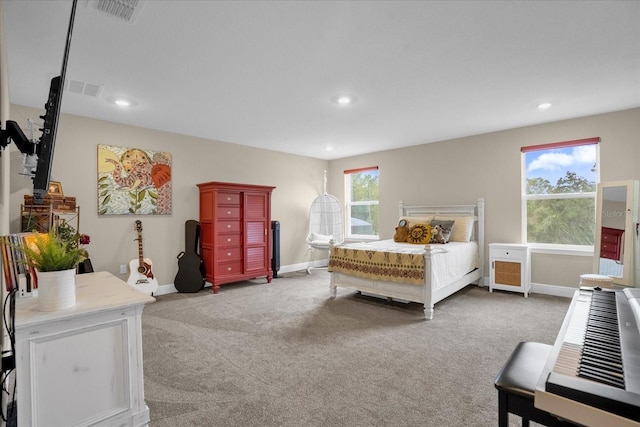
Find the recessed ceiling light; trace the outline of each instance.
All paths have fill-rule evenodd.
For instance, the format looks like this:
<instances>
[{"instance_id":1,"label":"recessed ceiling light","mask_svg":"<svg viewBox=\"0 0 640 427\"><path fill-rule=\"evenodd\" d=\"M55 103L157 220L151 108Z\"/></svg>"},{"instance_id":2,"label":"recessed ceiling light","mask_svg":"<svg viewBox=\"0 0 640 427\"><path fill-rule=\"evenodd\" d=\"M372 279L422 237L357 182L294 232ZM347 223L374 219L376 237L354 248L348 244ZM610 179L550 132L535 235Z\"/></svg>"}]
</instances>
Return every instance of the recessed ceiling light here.
<instances>
[{"instance_id":1,"label":"recessed ceiling light","mask_svg":"<svg viewBox=\"0 0 640 427\"><path fill-rule=\"evenodd\" d=\"M107 96L103 99L109 103L115 105L119 107L124 108L134 107L138 105L136 101L126 96Z\"/></svg>"},{"instance_id":2,"label":"recessed ceiling light","mask_svg":"<svg viewBox=\"0 0 640 427\"><path fill-rule=\"evenodd\" d=\"M127 107L131 105L131 102L127 100L123 99L117 99L114 101L116 105L123 107Z\"/></svg>"},{"instance_id":3,"label":"recessed ceiling light","mask_svg":"<svg viewBox=\"0 0 640 427\"><path fill-rule=\"evenodd\" d=\"M545 110L551 107L552 105L551 103L545 102L546 103L541 103L536 107L540 110Z\"/></svg>"},{"instance_id":4,"label":"recessed ceiling light","mask_svg":"<svg viewBox=\"0 0 640 427\"><path fill-rule=\"evenodd\" d=\"M333 149L333 147L331 146L327 146L326 149L326 151L332 151Z\"/></svg>"},{"instance_id":5,"label":"recessed ceiling light","mask_svg":"<svg viewBox=\"0 0 640 427\"><path fill-rule=\"evenodd\" d=\"M341 94L343 95L337 95L331 98L331 101L339 105L345 106L350 105L356 102L356 98L354 96L346 94Z\"/></svg>"},{"instance_id":6,"label":"recessed ceiling light","mask_svg":"<svg viewBox=\"0 0 640 427\"><path fill-rule=\"evenodd\" d=\"M119 107L126 108L130 107L134 107L138 105L138 103L134 100L130 98L126 97L118 96L110 96L105 98L106 101Z\"/></svg>"}]
</instances>

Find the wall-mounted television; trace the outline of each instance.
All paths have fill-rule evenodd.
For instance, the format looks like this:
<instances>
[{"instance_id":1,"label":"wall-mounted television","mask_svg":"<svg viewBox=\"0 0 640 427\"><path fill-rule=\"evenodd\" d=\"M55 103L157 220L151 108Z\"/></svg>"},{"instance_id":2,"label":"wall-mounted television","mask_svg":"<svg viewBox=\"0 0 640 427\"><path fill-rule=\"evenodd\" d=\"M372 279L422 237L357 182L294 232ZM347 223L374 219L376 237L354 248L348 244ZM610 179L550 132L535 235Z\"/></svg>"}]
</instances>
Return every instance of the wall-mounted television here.
<instances>
[{"instance_id":1,"label":"wall-mounted television","mask_svg":"<svg viewBox=\"0 0 640 427\"><path fill-rule=\"evenodd\" d=\"M36 147L36 153L38 157L37 165L35 175L33 179L33 195L35 204L42 204L48 192L56 135L57 127L59 119L62 88L61 84L62 82L61 76L57 76L51 80L49 94L47 102L45 106L45 115L39 117L44 120L41 139L39 143Z\"/></svg>"},{"instance_id":2,"label":"wall-mounted television","mask_svg":"<svg viewBox=\"0 0 640 427\"><path fill-rule=\"evenodd\" d=\"M44 120L41 137L39 143L35 144L35 153L38 157L33 182L33 199L35 204L43 204L45 197L48 193L55 143L60 112L62 94L71 40L72 32L77 4L77 0L73 0L62 67L61 75L51 79L49 93L45 108L45 114L39 117ZM28 140L16 122L7 119L5 132L0 128L0 150L5 148L12 139L23 154L31 157L34 153L34 144Z\"/></svg>"}]
</instances>

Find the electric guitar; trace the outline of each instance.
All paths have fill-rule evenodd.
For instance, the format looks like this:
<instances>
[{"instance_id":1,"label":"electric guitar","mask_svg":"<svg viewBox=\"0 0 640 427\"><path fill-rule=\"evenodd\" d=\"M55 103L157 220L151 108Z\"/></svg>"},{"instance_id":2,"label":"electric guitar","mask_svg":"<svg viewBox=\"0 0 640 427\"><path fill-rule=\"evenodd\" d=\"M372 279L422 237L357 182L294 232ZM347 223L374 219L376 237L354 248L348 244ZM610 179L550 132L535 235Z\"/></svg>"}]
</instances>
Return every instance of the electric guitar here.
<instances>
[{"instance_id":1,"label":"electric guitar","mask_svg":"<svg viewBox=\"0 0 640 427\"><path fill-rule=\"evenodd\" d=\"M144 258L143 253L142 228L142 224L140 220L135 220L135 229L138 234L138 239L134 239L138 241L138 258L131 260L129 264L130 274L127 283L134 288L152 296L158 287L158 283L152 271L152 261L148 258Z\"/></svg>"}]
</instances>

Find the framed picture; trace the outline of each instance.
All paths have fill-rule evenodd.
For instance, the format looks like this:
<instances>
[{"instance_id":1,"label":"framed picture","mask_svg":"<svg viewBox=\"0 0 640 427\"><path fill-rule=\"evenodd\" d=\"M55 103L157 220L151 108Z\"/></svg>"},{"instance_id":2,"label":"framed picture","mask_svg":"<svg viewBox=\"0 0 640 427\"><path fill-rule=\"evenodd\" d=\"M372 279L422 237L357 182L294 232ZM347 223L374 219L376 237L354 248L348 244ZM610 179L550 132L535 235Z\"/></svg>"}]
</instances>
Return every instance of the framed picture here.
<instances>
[{"instance_id":1,"label":"framed picture","mask_svg":"<svg viewBox=\"0 0 640 427\"><path fill-rule=\"evenodd\" d=\"M170 152L153 151L140 148L98 144L98 186L97 190L98 198L98 215L172 215L172 157Z\"/></svg>"},{"instance_id":2,"label":"framed picture","mask_svg":"<svg viewBox=\"0 0 640 427\"><path fill-rule=\"evenodd\" d=\"M55 196L64 196L62 187L61 182L55 181L50 181L49 184L48 195Z\"/></svg>"}]
</instances>

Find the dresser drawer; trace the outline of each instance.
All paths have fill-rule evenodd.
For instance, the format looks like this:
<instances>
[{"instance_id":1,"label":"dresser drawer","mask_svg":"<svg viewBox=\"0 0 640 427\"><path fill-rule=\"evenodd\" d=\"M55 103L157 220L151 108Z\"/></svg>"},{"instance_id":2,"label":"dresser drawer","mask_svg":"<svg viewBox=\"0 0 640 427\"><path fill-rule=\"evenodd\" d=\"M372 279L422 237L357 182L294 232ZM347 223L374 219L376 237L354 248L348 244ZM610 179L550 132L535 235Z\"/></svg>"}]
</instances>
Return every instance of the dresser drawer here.
<instances>
[{"instance_id":1,"label":"dresser drawer","mask_svg":"<svg viewBox=\"0 0 640 427\"><path fill-rule=\"evenodd\" d=\"M491 247L490 254L491 258L494 259L523 260L526 255L526 248L509 248Z\"/></svg>"},{"instance_id":2,"label":"dresser drawer","mask_svg":"<svg viewBox=\"0 0 640 427\"><path fill-rule=\"evenodd\" d=\"M219 220L230 219L241 219L241 210L239 206L219 206L216 210L217 217Z\"/></svg>"},{"instance_id":3,"label":"dresser drawer","mask_svg":"<svg viewBox=\"0 0 640 427\"><path fill-rule=\"evenodd\" d=\"M236 246L242 246L242 235L239 233L235 234L218 234L216 241L216 246L220 248Z\"/></svg>"},{"instance_id":4,"label":"dresser drawer","mask_svg":"<svg viewBox=\"0 0 640 427\"><path fill-rule=\"evenodd\" d=\"M242 260L237 260L239 261L221 262L217 263L217 270L216 275L222 276L242 274L243 272L243 265Z\"/></svg>"},{"instance_id":5,"label":"dresser drawer","mask_svg":"<svg viewBox=\"0 0 640 427\"><path fill-rule=\"evenodd\" d=\"M218 224L218 232L221 233L239 233L241 229L241 222L239 221L235 221L232 220L228 221L219 221Z\"/></svg>"},{"instance_id":6,"label":"dresser drawer","mask_svg":"<svg viewBox=\"0 0 640 427\"><path fill-rule=\"evenodd\" d=\"M620 241L621 237L621 235L615 235L602 233L601 237L601 241L603 242L607 242L611 244L616 244Z\"/></svg>"},{"instance_id":7,"label":"dresser drawer","mask_svg":"<svg viewBox=\"0 0 640 427\"><path fill-rule=\"evenodd\" d=\"M222 191L218 193L218 204L221 205L240 205L240 193L226 192Z\"/></svg>"},{"instance_id":8,"label":"dresser drawer","mask_svg":"<svg viewBox=\"0 0 640 427\"><path fill-rule=\"evenodd\" d=\"M229 248L216 248L216 261L220 263L221 262L240 260L242 259L242 254L243 252L241 247L233 247Z\"/></svg>"}]
</instances>

